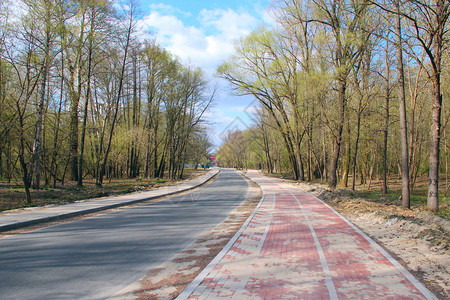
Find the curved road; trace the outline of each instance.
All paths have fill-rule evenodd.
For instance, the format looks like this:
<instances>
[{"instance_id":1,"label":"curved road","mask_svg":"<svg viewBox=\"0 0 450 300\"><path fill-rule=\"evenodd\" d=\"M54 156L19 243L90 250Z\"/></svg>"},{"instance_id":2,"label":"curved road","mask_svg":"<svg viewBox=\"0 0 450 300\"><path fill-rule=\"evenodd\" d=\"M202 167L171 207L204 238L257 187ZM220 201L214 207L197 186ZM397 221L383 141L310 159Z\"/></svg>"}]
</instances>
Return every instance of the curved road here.
<instances>
[{"instance_id":1,"label":"curved road","mask_svg":"<svg viewBox=\"0 0 450 300\"><path fill-rule=\"evenodd\" d=\"M248 189L247 181L233 170L222 170L217 179L208 185L189 194L169 198L159 202L145 204L72 222L44 228L31 232L0 238L0 299L104 299L139 279L150 269L169 259L176 252L183 249L200 235L206 232L220 222L237 206L244 200Z\"/></svg>"}]
</instances>

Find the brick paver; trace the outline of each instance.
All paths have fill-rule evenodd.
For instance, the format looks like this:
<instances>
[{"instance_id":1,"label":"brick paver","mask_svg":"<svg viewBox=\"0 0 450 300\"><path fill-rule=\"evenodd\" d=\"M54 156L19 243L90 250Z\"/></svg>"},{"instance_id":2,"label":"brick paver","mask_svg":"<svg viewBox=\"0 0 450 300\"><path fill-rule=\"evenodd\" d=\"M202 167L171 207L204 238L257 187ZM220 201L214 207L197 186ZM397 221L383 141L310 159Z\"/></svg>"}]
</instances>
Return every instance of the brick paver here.
<instances>
[{"instance_id":1,"label":"brick paver","mask_svg":"<svg viewBox=\"0 0 450 300\"><path fill-rule=\"evenodd\" d=\"M255 171L249 171L247 175L260 184L265 194L264 200L247 226L219 262L215 264L197 286L189 286L179 299L187 298L186 290L190 290L189 299L216 299L221 298L246 299L434 299L433 295L408 272L369 238L320 200L288 183L260 175Z\"/></svg>"}]
</instances>

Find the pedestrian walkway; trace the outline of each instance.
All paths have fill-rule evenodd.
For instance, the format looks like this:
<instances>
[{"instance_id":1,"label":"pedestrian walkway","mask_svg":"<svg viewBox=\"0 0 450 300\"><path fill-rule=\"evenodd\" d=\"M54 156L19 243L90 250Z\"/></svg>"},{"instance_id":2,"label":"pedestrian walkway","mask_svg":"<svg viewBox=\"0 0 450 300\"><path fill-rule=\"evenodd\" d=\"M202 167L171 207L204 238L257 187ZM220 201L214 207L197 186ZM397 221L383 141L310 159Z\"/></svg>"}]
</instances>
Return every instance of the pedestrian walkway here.
<instances>
[{"instance_id":1,"label":"pedestrian walkway","mask_svg":"<svg viewBox=\"0 0 450 300\"><path fill-rule=\"evenodd\" d=\"M180 184L153 189L148 191L132 193L124 195L98 198L75 202L70 204L62 205L55 205L31 209L13 213L9 212L4 212L0 213L0 232L53 221L60 220L119 207L138 203L162 197L176 194L193 189L203 184L208 181L218 173L219 169L212 169L212 170L196 178Z\"/></svg>"},{"instance_id":2,"label":"pedestrian walkway","mask_svg":"<svg viewBox=\"0 0 450 300\"><path fill-rule=\"evenodd\" d=\"M247 175L260 184L264 192L264 198L248 221L229 244L183 292L177 299L216 299L220 298L233 299L435 299L434 295L430 292L396 261L377 244L323 202L289 183L260 175L255 171L249 171Z\"/></svg>"}]
</instances>

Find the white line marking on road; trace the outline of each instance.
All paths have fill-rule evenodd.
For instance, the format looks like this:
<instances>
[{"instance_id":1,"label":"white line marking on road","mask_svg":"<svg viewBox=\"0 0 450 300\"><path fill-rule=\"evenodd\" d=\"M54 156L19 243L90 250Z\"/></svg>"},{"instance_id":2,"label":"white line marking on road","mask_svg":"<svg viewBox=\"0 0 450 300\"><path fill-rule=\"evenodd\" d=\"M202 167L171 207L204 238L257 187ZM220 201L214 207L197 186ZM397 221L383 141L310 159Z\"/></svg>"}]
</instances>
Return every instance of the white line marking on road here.
<instances>
[{"instance_id":1,"label":"white line marking on road","mask_svg":"<svg viewBox=\"0 0 450 300\"><path fill-rule=\"evenodd\" d=\"M323 271L325 274L325 282L328 289L331 300L335 300L339 299L337 293L332 277L331 273L329 269L327 261L320 243L313 227L310 223L310 221L307 215L304 215L305 218L311 233L313 237L314 242L319 255L319 257ZM297 202L300 208L304 212L308 211L304 209L300 202L290 189L287 189Z\"/></svg>"},{"instance_id":2,"label":"white line marking on road","mask_svg":"<svg viewBox=\"0 0 450 300\"><path fill-rule=\"evenodd\" d=\"M258 244L257 251L258 255L260 253L266 238L270 227L271 222L272 222L273 215L271 212L270 215L268 222L269 223L266 227L262 237ZM272 206L272 210L274 208L275 204L275 194L273 194Z\"/></svg>"}]
</instances>

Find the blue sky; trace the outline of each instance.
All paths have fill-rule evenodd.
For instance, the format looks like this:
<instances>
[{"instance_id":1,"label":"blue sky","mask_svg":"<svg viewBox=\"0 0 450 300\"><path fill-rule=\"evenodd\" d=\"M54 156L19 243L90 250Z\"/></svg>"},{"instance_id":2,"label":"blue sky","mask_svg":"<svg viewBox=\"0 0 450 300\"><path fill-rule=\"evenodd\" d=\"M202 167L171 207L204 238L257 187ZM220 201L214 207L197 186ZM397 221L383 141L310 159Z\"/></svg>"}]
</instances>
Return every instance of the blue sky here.
<instances>
[{"instance_id":1,"label":"blue sky","mask_svg":"<svg viewBox=\"0 0 450 300\"><path fill-rule=\"evenodd\" d=\"M220 143L221 137L226 130L239 128L244 130L251 122L248 116L256 102L250 97L233 97L227 83L214 77L216 68L234 53L234 41L248 34L262 24L271 21L268 10L271 0L241 0L205 1L171 0L161 1L141 0L141 8L144 13L143 22L145 26L162 46L178 57L185 63L200 67L204 70L211 82L211 86L220 86L217 95L214 105L207 115L207 119L212 123L213 130L212 137L217 147Z\"/></svg>"}]
</instances>

